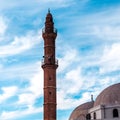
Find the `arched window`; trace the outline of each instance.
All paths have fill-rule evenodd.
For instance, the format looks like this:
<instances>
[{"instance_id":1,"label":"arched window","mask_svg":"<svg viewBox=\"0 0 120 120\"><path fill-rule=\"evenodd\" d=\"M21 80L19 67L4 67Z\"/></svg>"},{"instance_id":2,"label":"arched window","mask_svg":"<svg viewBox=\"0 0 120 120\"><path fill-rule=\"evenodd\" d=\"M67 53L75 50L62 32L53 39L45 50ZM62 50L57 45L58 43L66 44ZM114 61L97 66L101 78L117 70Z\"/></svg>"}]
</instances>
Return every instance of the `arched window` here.
<instances>
[{"instance_id":1,"label":"arched window","mask_svg":"<svg viewBox=\"0 0 120 120\"><path fill-rule=\"evenodd\" d=\"M113 109L113 118L118 117L119 117L118 110L117 109Z\"/></svg>"},{"instance_id":2,"label":"arched window","mask_svg":"<svg viewBox=\"0 0 120 120\"><path fill-rule=\"evenodd\" d=\"M86 120L91 120L91 115L89 114L86 115Z\"/></svg>"},{"instance_id":3,"label":"arched window","mask_svg":"<svg viewBox=\"0 0 120 120\"><path fill-rule=\"evenodd\" d=\"M94 111L93 118L96 119L96 113Z\"/></svg>"}]
</instances>

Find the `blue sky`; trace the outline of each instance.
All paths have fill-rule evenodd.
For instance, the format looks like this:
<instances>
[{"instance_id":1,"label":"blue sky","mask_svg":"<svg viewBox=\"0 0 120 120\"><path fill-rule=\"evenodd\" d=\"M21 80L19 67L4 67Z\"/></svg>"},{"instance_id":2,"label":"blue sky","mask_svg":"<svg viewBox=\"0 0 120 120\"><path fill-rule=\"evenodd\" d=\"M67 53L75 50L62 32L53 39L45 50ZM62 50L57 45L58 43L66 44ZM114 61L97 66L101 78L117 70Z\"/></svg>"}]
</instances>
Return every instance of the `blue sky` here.
<instances>
[{"instance_id":1,"label":"blue sky","mask_svg":"<svg viewBox=\"0 0 120 120\"><path fill-rule=\"evenodd\" d=\"M46 15L49 7L54 18L55 26L58 30L58 35L56 41L56 55L59 62L59 67L57 70L57 120L68 120L71 113L74 108L83 103L91 100L91 95L92 93L95 99L100 92L105 88L112 84L120 82L120 12L120 0L51 0L19 0L21 1L13 0L1 0L0 3L0 120L43 120L43 71L41 67L41 61L43 54L43 40L41 35L45 20Z\"/></svg>"}]
</instances>

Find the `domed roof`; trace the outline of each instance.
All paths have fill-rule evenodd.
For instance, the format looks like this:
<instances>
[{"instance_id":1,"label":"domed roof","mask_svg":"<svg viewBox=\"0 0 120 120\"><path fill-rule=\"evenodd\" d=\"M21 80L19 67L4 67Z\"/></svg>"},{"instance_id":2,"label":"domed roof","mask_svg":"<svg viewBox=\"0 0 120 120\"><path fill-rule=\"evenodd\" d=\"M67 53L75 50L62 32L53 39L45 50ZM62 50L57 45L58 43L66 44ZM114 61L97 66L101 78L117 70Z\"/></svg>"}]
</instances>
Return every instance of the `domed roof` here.
<instances>
[{"instance_id":1,"label":"domed roof","mask_svg":"<svg viewBox=\"0 0 120 120\"><path fill-rule=\"evenodd\" d=\"M120 83L116 84L115 84L111 86L110 86L102 91L98 96L96 99L95 104L94 102L94 106L101 105L111 105L120 104Z\"/></svg>"},{"instance_id":2,"label":"domed roof","mask_svg":"<svg viewBox=\"0 0 120 120\"><path fill-rule=\"evenodd\" d=\"M81 116L79 115L86 115L88 113L88 109L92 108L94 103L94 101L90 101L92 102L88 102L81 105L74 109L71 115L70 116L69 120L72 120L77 119Z\"/></svg>"}]
</instances>

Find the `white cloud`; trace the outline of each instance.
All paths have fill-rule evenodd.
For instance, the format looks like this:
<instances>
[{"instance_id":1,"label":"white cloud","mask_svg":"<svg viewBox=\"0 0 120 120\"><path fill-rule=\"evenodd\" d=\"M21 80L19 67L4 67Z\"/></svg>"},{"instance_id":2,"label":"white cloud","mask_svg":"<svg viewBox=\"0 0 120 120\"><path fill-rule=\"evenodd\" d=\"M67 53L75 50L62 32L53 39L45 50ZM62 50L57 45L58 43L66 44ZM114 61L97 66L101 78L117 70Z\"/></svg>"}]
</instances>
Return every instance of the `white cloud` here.
<instances>
[{"instance_id":1,"label":"white cloud","mask_svg":"<svg viewBox=\"0 0 120 120\"><path fill-rule=\"evenodd\" d=\"M99 55L98 50L94 55L90 54L87 56L79 53L76 49L66 48L66 46L64 50L63 45L60 51L62 55L59 60L58 77L58 109L63 110L70 109L90 100L91 93L96 97L101 90L110 84L114 83L117 79L118 76L113 78L109 77L101 76L104 78L101 78L100 74L98 69L97 77L94 73L87 74L83 73L84 67L88 67L97 66L101 68L100 71L102 73L118 70L120 66L120 59L119 57L120 45L117 43L109 47L106 47L103 56ZM23 80L29 80L29 85L24 89L20 89L20 93L17 94L19 99L17 103L18 107L17 111L8 112L3 110L0 111L3 111L0 117L2 119L10 120L21 116L42 112L42 108L36 109L33 104L37 98L43 98L43 73L39 63L36 66L27 64L27 65L24 64L12 66L12 67L8 65L6 69L4 65L0 65L0 72L5 79L6 75L9 79L16 77L15 76L19 77ZM72 14L69 10L68 14L62 12L63 18L63 27L65 23L64 18L67 17L70 21L66 23L67 27L71 32L74 39L68 34L64 33L71 38L68 44L72 47L70 43L74 43L71 40L76 40L76 32L81 36L82 31L87 39L86 35L93 35L97 37L95 40L102 39L101 42L103 42L107 40L116 41L118 42L120 39L120 26L114 23L119 22L120 18L116 12L114 11L115 15L114 15L108 11L103 13L97 13L93 15L88 16L89 12L85 17L84 15L80 16L80 12L75 14L76 16L71 16L75 12L75 8ZM34 46L39 43L42 38L37 38L42 36L37 34L33 33L28 33L24 36L18 37L17 35L14 39L10 44L0 46L0 57L12 56L18 54L24 53L24 51L29 50ZM31 5L32 9L35 4L45 7L35 7L35 11L37 11L36 9L44 9L48 8L49 4L53 3L51 9L57 8L57 13L60 7L67 7L72 4L69 0L59 0L56 2L55 0L41 1L32 1L28 5L28 0L24 1L17 1L13 0L13 3L9 0L6 2L2 1L3 2L0 6L3 8L9 9L13 7L19 6L25 6L27 11ZM9 92L5 92L8 90L3 89L3 93L0 97L0 100L7 100L10 96L14 96L16 93L13 89L11 92L9 97ZM19 109L19 105L27 105L28 109L20 111ZM92 44L90 40L89 43L85 43L85 39L84 38L80 41L81 45L86 44ZM3 26L4 30L1 28L1 34L4 34L7 28ZM88 1L90 0L82 0L83 3ZM65 39L64 34L62 38ZM78 96L76 99L74 95ZM72 32L74 29L77 31ZM96 57L102 57L97 59ZM77 12L79 10L76 8ZM63 32L65 31L65 26ZM101 53L102 51L104 49L101 49ZM74 42L76 45L79 41L77 43ZM31 64L33 64L33 60L32 62ZM61 16L60 19L61 22ZM68 42L68 40L65 41ZM84 5L86 4L81 4ZM4 19L3 22L4 24ZM105 43L108 44L110 43ZM31 15L31 11L30 12ZM19 64L19 60L18 63Z\"/></svg>"},{"instance_id":2,"label":"white cloud","mask_svg":"<svg viewBox=\"0 0 120 120\"><path fill-rule=\"evenodd\" d=\"M82 71L84 68L85 67L94 67L96 66L101 68L102 71L103 69L108 72L108 70L110 71L114 69L114 70L119 68L120 62L119 55L120 57L119 50L120 52L120 47L119 43L116 43L111 46L106 48L103 55L98 55L91 60L92 56L93 55L87 56L88 57L90 58L84 62L82 58L77 51L73 49L69 49L68 52L63 52L64 54L60 60L60 64L61 68L57 68L59 69L58 74L59 78L58 79L58 99L57 97L58 103L58 109L64 110L65 109L69 109L79 105L85 102L90 101L91 95L92 93L94 96L94 100L100 92L105 88L112 84L116 83L117 81L118 76L115 78L110 77L112 76L102 76L101 78L101 71L98 70L97 73L94 74L94 72L90 74L87 74L87 73L83 75ZM77 95L78 98L77 99L72 96ZM60 75L59 77L59 74L62 74L62 76ZM64 71L64 70L66 70L65 74ZM78 95L78 94L80 94L79 98ZM85 58L86 60L86 56L85 55ZM77 62L76 63L76 64L73 63ZM84 93L81 92L85 91L84 92ZM97 61L96 59L97 56ZM77 58L76 60L74 59ZM89 66L88 64L89 62Z\"/></svg>"},{"instance_id":3,"label":"white cloud","mask_svg":"<svg viewBox=\"0 0 120 120\"><path fill-rule=\"evenodd\" d=\"M21 111L17 110L18 111L8 111L10 112L3 111L0 116L0 119L3 120L11 120L15 119L26 116L27 115L31 115L35 113L39 113L43 111L43 108L41 107L39 108L29 107L29 109ZM27 97L27 99L28 99L28 98Z\"/></svg>"},{"instance_id":4,"label":"white cloud","mask_svg":"<svg viewBox=\"0 0 120 120\"><path fill-rule=\"evenodd\" d=\"M0 16L0 36L4 34L7 28L7 25L3 17Z\"/></svg>"},{"instance_id":5,"label":"white cloud","mask_svg":"<svg viewBox=\"0 0 120 120\"><path fill-rule=\"evenodd\" d=\"M69 66L74 64L75 62L80 60L79 55L78 57L78 53L76 49L67 48L65 47L66 48L65 51L62 49L63 53L62 51L63 55L63 57L59 58L59 65L58 72L61 72L67 69L68 67Z\"/></svg>"},{"instance_id":6,"label":"white cloud","mask_svg":"<svg viewBox=\"0 0 120 120\"><path fill-rule=\"evenodd\" d=\"M101 69L100 70L101 73L112 72L113 71L120 70L120 51L119 53L120 49L120 43L115 43L110 46L105 47L105 48L102 58L101 56L100 65Z\"/></svg>"},{"instance_id":7,"label":"white cloud","mask_svg":"<svg viewBox=\"0 0 120 120\"><path fill-rule=\"evenodd\" d=\"M69 49L65 48L67 49L65 53L63 52L64 54L60 60L59 58L59 65L62 67L57 69L59 69L58 74L59 78L57 79L58 85L57 99L58 103L58 109L64 110L65 109L69 109L82 103L85 101L89 101L88 100L90 97L91 96L89 92L89 96L87 93L80 93L80 89L81 90L83 89L83 85L87 89L86 87L90 87L91 86L85 86L85 83L86 79L87 78L83 77L82 73L82 69L80 64L81 64L79 53L74 49ZM82 94L82 97L78 96L80 97L78 99L71 97L78 93ZM59 74L63 74L62 76L59 76ZM92 87L93 83L93 81L91 84ZM64 71L66 71L65 74L64 73ZM86 96L87 94L87 98Z\"/></svg>"},{"instance_id":8,"label":"white cloud","mask_svg":"<svg viewBox=\"0 0 120 120\"><path fill-rule=\"evenodd\" d=\"M67 94L65 94L65 91L61 90L62 91L58 91L57 95L58 97L57 98L58 104L57 102L58 108L59 110L72 109L70 108L76 107L83 103L90 101L91 101L91 93L89 92L85 92L81 94L82 95L77 98L74 98L70 96Z\"/></svg>"},{"instance_id":9,"label":"white cloud","mask_svg":"<svg viewBox=\"0 0 120 120\"><path fill-rule=\"evenodd\" d=\"M67 96L66 97L65 91L61 90L62 91L58 91L57 94L57 108L60 110L68 109L73 107L77 105L75 104L78 104L79 100L76 101L75 99L72 99ZM72 104L71 105L71 103L72 103Z\"/></svg>"},{"instance_id":10,"label":"white cloud","mask_svg":"<svg viewBox=\"0 0 120 120\"><path fill-rule=\"evenodd\" d=\"M3 10L8 10L6 9L12 10L17 8L15 7L22 7L23 9L26 8L28 8L24 10L28 10L29 8L29 12L33 12L35 10L36 12L36 9L37 9L41 10L42 8L42 10L47 8L48 10L49 7L54 8L68 7L73 1L74 0L65 0L67 1L63 0L57 0L57 3L56 0L45 0L47 1L41 0L43 1L39 0L34 0L36 1L32 0L31 1L30 3L29 0L24 0L26 1L20 0L22 1L11 0L13 1L9 0L6 2L3 0L1 0L1 2L0 6L1 10L0 11ZM32 9L30 8L33 8L33 6L34 8L35 6L36 8ZM51 4L51 6L48 5ZM38 6L38 7L36 7L36 6Z\"/></svg>"},{"instance_id":11,"label":"white cloud","mask_svg":"<svg viewBox=\"0 0 120 120\"><path fill-rule=\"evenodd\" d=\"M27 35L26 36L18 37L16 36L12 42L10 44L6 45L0 46L0 57L4 57L14 55L19 54L25 51L30 49L35 45L41 42L42 38L41 37L41 33L40 35L39 30L37 34L36 34L32 32L27 33Z\"/></svg>"},{"instance_id":12,"label":"white cloud","mask_svg":"<svg viewBox=\"0 0 120 120\"><path fill-rule=\"evenodd\" d=\"M17 93L18 89L16 86L12 86L8 87L3 87L0 89L4 92L0 95L0 103L1 103L9 98L13 96Z\"/></svg>"},{"instance_id":13,"label":"white cloud","mask_svg":"<svg viewBox=\"0 0 120 120\"><path fill-rule=\"evenodd\" d=\"M17 103L20 105L21 104L26 104L27 106L32 105L34 105L36 99L42 96L43 94L43 72L41 67L40 69L40 63L36 63L37 67L35 68L37 69L32 78L29 78L29 86L23 90L22 91L22 92L19 96L18 94L19 99ZM27 99L28 98L30 99Z\"/></svg>"},{"instance_id":14,"label":"white cloud","mask_svg":"<svg viewBox=\"0 0 120 120\"><path fill-rule=\"evenodd\" d=\"M53 5L56 9L56 6L58 8L59 6L59 8L63 7L67 7L72 4L73 4L73 0L65 0L67 1L63 0L57 0L57 3L56 0L49 0L40 2L42 4L46 4L49 8L49 4L52 4L51 8Z\"/></svg>"},{"instance_id":15,"label":"white cloud","mask_svg":"<svg viewBox=\"0 0 120 120\"><path fill-rule=\"evenodd\" d=\"M31 76L33 77L29 76L30 81L29 79L29 86L23 89L20 89L19 87L19 92L18 89L16 86L4 88L2 88L3 92L3 95L0 96L0 100L1 102L8 99L10 97L15 95L17 91L18 91L18 101L15 103L14 103L17 107L18 109L15 111L3 111L0 116L1 119L10 120L15 118L16 119L22 116L24 116L32 114L39 113L43 111L43 108L42 107L36 108L34 107L35 101L35 100L43 95L43 75L42 68L40 68L40 62L36 63L36 68L34 69L37 69L33 76ZM19 106L22 106L20 105L27 106L27 109L21 111L21 109L19 109Z\"/></svg>"},{"instance_id":16,"label":"white cloud","mask_svg":"<svg viewBox=\"0 0 120 120\"><path fill-rule=\"evenodd\" d=\"M91 13L90 14L88 13L88 14L85 14L81 16L78 15L78 16L75 15L75 16L73 15L71 18L72 18L72 21L66 24L69 24L70 23L70 25L73 29L74 30L74 34L78 35L79 36L81 37L81 36L87 36L88 35L90 37L92 36L92 37L95 36L95 37L98 37L96 38L97 41L97 38L102 39L102 40L111 40L111 41L114 40L115 41L115 40L120 40L120 24L119 24L119 21L120 21L120 16L119 16L120 8L119 7L117 7L113 9L113 8L106 9L98 12L98 11L97 12L94 12L92 14ZM76 21L76 22L72 22L72 21ZM72 26L71 26L71 22L72 22ZM80 20L80 21L79 21ZM89 38L88 38L89 39ZM103 42L103 41L102 42Z\"/></svg>"},{"instance_id":17,"label":"white cloud","mask_svg":"<svg viewBox=\"0 0 120 120\"><path fill-rule=\"evenodd\" d=\"M30 85L28 89L28 90L32 92L32 95L33 93L35 97L39 97L43 95L43 71L41 67L40 69L40 63L38 66L38 71L33 77L30 81Z\"/></svg>"},{"instance_id":18,"label":"white cloud","mask_svg":"<svg viewBox=\"0 0 120 120\"><path fill-rule=\"evenodd\" d=\"M32 105L33 104L35 99L33 94L31 93L24 93L26 92L23 93L19 95L18 94L19 98L18 104L25 104L30 105L31 104ZM29 98L29 99L28 100L28 98Z\"/></svg>"},{"instance_id":19,"label":"white cloud","mask_svg":"<svg viewBox=\"0 0 120 120\"><path fill-rule=\"evenodd\" d=\"M95 33L93 34L96 35L100 38L104 39L105 40L112 40L110 41L114 40L117 41L115 40L120 40L120 26L113 26L109 25L107 26L103 25L105 26L93 26L93 30L91 30Z\"/></svg>"},{"instance_id":20,"label":"white cloud","mask_svg":"<svg viewBox=\"0 0 120 120\"><path fill-rule=\"evenodd\" d=\"M19 82L28 81L30 79L32 79L35 73L38 72L38 69L35 68L39 67L40 70L41 69L39 65L38 67L38 64L36 63L32 64L34 63L30 64L32 63L28 61L26 64L26 62L21 64L17 64L20 62L18 62L14 64L14 62L11 66L7 66L7 67L3 65L0 65L0 74L2 75L0 81L4 80L8 80L12 82L11 83L15 80L14 79L17 81L19 81L18 84ZM42 76L42 74L39 75ZM8 63L7 61L6 63Z\"/></svg>"},{"instance_id":21,"label":"white cloud","mask_svg":"<svg viewBox=\"0 0 120 120\"><path fill-rule=\"evenodd\" d=\"M79 67L77 68L76 68L73 70L71 70L67 73L66 74L65 79L67 83L68 81L68 87L66 86L68 89L66 90L67 94L74 94L79 92L83 84L84 80L84 79L81 74L81 68Z\"/></svg>"}]
</instances>

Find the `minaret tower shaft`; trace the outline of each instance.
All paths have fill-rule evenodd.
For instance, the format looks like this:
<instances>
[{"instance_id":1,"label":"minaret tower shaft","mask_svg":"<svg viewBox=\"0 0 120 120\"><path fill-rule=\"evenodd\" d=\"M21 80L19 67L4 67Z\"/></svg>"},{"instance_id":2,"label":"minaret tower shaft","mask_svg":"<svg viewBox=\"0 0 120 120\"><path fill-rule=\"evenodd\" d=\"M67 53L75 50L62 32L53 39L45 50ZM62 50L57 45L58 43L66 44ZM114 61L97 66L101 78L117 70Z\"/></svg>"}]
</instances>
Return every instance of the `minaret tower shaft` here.
<instances>
[{"instance_id":1,"label":"minaret tower shaft","mask_svg":"<svg viewBox=\"0 0 120 120\"><path fill-rule=\"evenodd\" d=\"M56 70L58 66L58 62L55 57L55 40L57 35L57 31L54 27L54 24L52 14L51 15L50 10L48 10L48 14L47 14L45 23L45 27L42 32L42 36L44 40L44 54L43 58L42 67L44 71L44 120L56 120L56 104L57 106L56 99Z\"/></svg>"}]
</instances>

